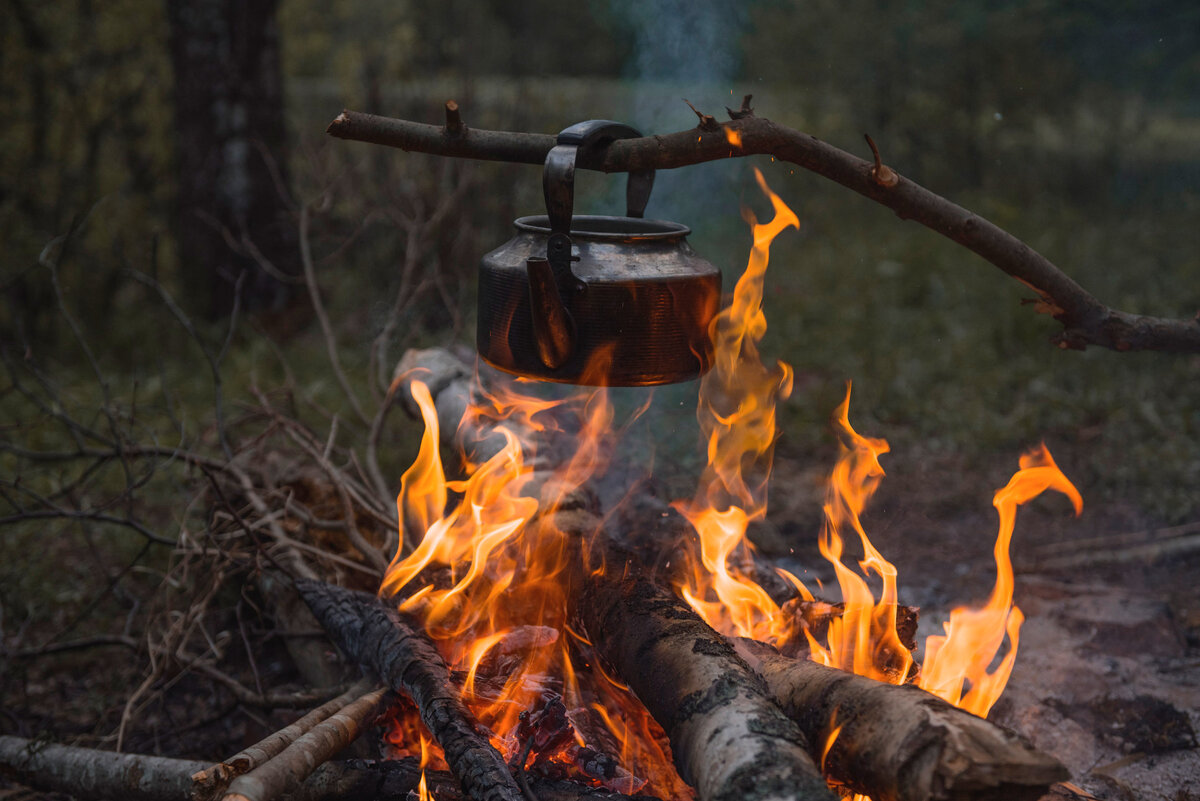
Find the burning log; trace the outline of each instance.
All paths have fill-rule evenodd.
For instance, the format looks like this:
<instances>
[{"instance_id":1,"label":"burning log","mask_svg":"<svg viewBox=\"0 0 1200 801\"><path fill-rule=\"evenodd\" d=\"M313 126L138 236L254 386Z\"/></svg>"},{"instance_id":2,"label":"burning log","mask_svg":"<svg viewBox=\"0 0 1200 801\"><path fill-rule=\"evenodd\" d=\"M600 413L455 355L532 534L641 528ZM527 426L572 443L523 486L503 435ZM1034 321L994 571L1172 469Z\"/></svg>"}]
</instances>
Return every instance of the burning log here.
<instances>
[{"instance_id":1,"label":"burning log","mask_svg":"<svg viewBox=\"0 0 1200 801\"><path fill-rule=\"evenodd\" d=\"M668 734L680 775L698 789L700 799L835 799L809 754L811 747L799 729L781 713L757 676L738 658L731 646L673 594L643 579L617 580L601 575L592 577L583 590L580 607L591 641L616 668Z\"/></svg>"},{"instance_id":2,"label":"burning log","mask_svg":"<svg viewBox=\"0 0 1200 801\"><path fill-rule=\"evenodd\" d=\"M1037 751L1017 735L951 705L914 685L897 686L822 666L814 662L783 657L768 645L740 638L733 642L738 654L764 679L770 692L790 719L800 725L828 777L856 792L867 793L876 801L1026 801L1041 798L1051 784L1069 778L1066 769L1056 760Z\"/></svg>"},{"instance_id":3,"label":"burning log","mask_svg":"<svg viewBox=\"0 0 1200 801\"><path fill-rule=\"evenodd\" d=\"M413 700L426 727L444 751L446 760L467 796L475 801L519 801L523 797L501 754L490 744L472 715L461 702L442 657L428 638L408 625L396 610L374 596L311 580L297 580L297 589L340 650L350 659L381 678L389 688L403 692Z\"/></svg>"}]
</instances>

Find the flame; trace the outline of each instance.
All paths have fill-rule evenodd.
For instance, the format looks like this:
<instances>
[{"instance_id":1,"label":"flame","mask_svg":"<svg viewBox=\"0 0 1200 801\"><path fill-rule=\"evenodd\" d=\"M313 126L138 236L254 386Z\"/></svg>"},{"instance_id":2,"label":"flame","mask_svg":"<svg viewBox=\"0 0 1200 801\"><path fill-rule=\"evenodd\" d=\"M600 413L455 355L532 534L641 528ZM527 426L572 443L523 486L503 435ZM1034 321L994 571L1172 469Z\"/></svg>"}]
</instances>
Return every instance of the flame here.
<instances>
[{"instance_id":1,"label":"flame","mask_svg":"<svg viewBox=\"0 0 1200 801\"><path fill-rule=\"evenodd\" d=\"M994 554L996 565L996 580L988 601L981 609L955 608L944 627L945 635L930 635L925 642L926 653L919 684L923 688L976 715L986 716L1002 692L1011 672L1017 650L1023 615L1013 603L1014 576L1009 551L1018 506L1051 489L1067 495L1077 516L1082 512L1082 499L1078 491L1059 469L1044 443L1020 459L1020 469L1005 486L996 492L993 501L1000 519ZM993 671L988 669L998 654L1006 635L1009 641L1008 651Z\"/></svg>"},{"instance_id":2,"label":"flame","mask_svg":"<svg viewBox=\"0 0 1200 801\"><path fill-rule=\"evenodd\" d=\"M732 303L713 320L714 368L701 383L698 417L708 450L708 464L693 499L675 504L696 531L699 552L690 554L688 573L675 585L683 598L713 627L725 633L785 644L797 630L753 576L746 526L766 513L766 486L775 434L775 406L791 392L792 369L780 361L773 369L763 365L757 347L767 329L762 307L764 277L773 238L799 220L756 172L758 184L775 209L774 219L761 225L750 214L754 244L747 267L734 290ZM898 633L898 571L869 540L860 516L885 474L879 459L890 450L886 440L860 436L849 423L850 384L833 420L841 442L841 455L828 482L819 550L833 567L843 597L843 612L832 617L823 642L802 626L812 660L895 684L914 680L914 659ZM1021 458L1019 473L994 497L1001 524L995 547L997 578L989 603L981 610L954 609L944 635L928 637L919 685L975 714L986 715L1005 686L1016 654L1022 614L1012 603L1013 575L1008 553L1017 506L1050 488L1069 495L1078 515L1083 501L1043 447ZM855 571L842 560L852 532L862 553ZM812 593L793 574L779 571L803 600L813 601ZM998 665L989 671L1007 636L1010 647ZM837 735L830 735L827 752Z\"/></svg>"},{"instance_id":3,"label":"flame","mask_svg":"<svg viewBox=\"0 0 1200 801\"><path fill-rule=\"evenodd\" d=\"M835 412L834 423L842 438L841 455L829 479L824 507L824 524L818 543L820 551L834 568L845 606L842 615L831 620L824 646L806 631L813 661L881 680L904 683L912 664L911 654L901 642L896 628L897 598L897 571L871 543L859 517L884 474L878 458L890 450L887 441L860 436L849 423L850 384L845 396ZM858 563L863 575L853 572L842 560L844 546L843 533L850 530L856 533L865 557ZM874 573L883 583L880 597L877 602L866 578Z\"/></svg>"},{"instance_id":4,"label":"flame","mask_svg":"<svg viewBox=\"0 0 1200 801\"><path fill-rule=\"evenodd\" d=\"M605 676L593 658L578 664L590 645L570 629L566 615L570 578L586 557L586 543L574 544L555 524L557 512L586 481L606 468L614 438L613 411L605 389L587 390L561 400L545 400L520 392L516 381L485 391L475 382L479 397L466 409L456 435L463 448L463 480L447 480L439 451L438 414L426 384L413 379L410 390L426 426L417 457L403 476L396 508L414 549L394 555L379 594L394 598L400 610L420 620L452 670L460 673L462 698L492 735L491 742L510 760L517 752L521 714L540 709L549 693L560 696L575 729L570 742L582 749L593 735L606 741L604 750L636 774L613 779L624 791L637 792L649 778L662 793L679 795L683 785L657 739L662 734L627 687ZM415 726L406 718L394 721L388 740L399 749L411 748ZM593 379L607 373L611 350L603 349L589 366ZM564 441L573 449L568 457L539 458L538 447L558 447ZM569 758L557 752L541 756L558 762Z\"/></svg>"},{"instance_id":5,"label":"flame","mask_svg":"<svg viewBox=\"0 0 1200 801\"><path fill-rule=\"evenodd\" d=\"M726 633L773 640L781 636L779 607L742 567L750 557L751 546L745 535L749 523L766 515L766 486L776 434L776 403L791 394L792 369L782 361L767 369L756 350L768 327L762 305L770 245L784 229L800 226L796 214L768 187L760 171L754 171L759 185L774 207L774 218L761 224L747 211L752 228L753 247L746 268L735 287L730 305L716 315L709 327L714 349L714 366L701 382L697 417L707 445L708 463L692 500L674 504L699 535L700 554L690 553L690 573L676 585L682 597L712 626Z\"/></svg>"},{"instance_id":6,"label":"flame","mask_svg":"<svg viewBox=\"0 0 1200 801\"><path fill-rule=\"evenodd\" d=\"M723 129L725 137L730 145L739 149L742 147L742 137L740 131L725 126ZM760 184L761 186L761 175L759 175Z\"/></svg>"},{"instance_id":7,"label":"flame","mask_svg":"<svg viewBox=\"0 0 1200 801\"><path fill-rule=\"evenodd\" d=\"M429 762L428 740L424 735L420 735L420 759L419 768L421 772L417 790L418 801L435 801L433 795L429 791L427 787L426 767Z\"/></svg>"}]
</instances>

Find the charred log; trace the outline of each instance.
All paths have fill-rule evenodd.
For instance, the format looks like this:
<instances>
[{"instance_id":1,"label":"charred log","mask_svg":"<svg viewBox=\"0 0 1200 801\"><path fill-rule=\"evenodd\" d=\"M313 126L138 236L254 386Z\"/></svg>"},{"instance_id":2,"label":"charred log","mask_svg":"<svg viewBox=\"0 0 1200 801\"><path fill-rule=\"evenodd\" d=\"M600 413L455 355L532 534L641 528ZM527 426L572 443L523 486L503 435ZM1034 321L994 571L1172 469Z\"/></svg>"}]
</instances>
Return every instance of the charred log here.
<instances>
[{"instance_id":1,"label":"charred log","mask_svg":"<svg viewBox=\"0 0 1200 801\"><path fill-rule=\"evenodd\" d=\"M379 677L390 688L404 693L414 701L424 724L444 751L446 760L467 796L475 801L520 801L522 795L501 754L491 745L474 717L460 701L444 661L431 641L422 633L412 628L397 611L374 596L311 580L297 580L297 589L337 646L348 658Z\"/></svg>"},{"instance_id":2,"label":"charred log","mask_svg":"<svg viewBox=\"0 0 1200 801\"><path fill-rule=\"evenodd\" d=\"M814 758L821 760L826 775L853 791L870 794L875 801L1031 801L1042 797L1053 783L1069 778L1066 769L1057 760L1039 752L1019 736L949 704L916 686L895 686L814 663L781 656L769 646L749 640L735 640L736 650L765 681L772 697L807 736Z\"/></svg>"},{"instance_id":3,"label":"charred log","mask_svg":"<svg viewBox=\"0 0 1200 801\"><path fill-rule=\"evenodd\" d=\"M835 799L809 754L810 746L796 725L783 716L758 677L751 672L725 640L673 594L643 579L611 579L602 575L587 580L579 607L592 642L626 680L669 736L676 764L682 777L697 788L701 801L744 799Z\"/></svg>"}]
</instances>

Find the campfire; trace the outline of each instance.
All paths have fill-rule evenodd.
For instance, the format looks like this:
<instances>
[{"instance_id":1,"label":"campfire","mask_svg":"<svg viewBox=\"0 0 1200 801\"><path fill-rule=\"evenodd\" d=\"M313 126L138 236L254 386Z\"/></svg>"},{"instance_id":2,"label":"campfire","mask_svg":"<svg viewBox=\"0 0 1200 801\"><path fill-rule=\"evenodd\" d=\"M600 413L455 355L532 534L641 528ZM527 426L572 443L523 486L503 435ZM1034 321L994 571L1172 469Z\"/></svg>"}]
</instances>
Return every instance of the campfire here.
<instances>
[{"instance_id":1,"label":"campfire","mask_svg":"<svg viewBox=\"0 0 1200 801\"><path fill-rule=\"evenodd\" d=\"M720 277L686 246L684 225L641 219L654 169L758 152L811 168L964 244L1039 293L1035 307L1063 323L1060 346L1195 350L1195 326L1109 310L1009 235L908 181L885 165L872 141L874 165L752 115L748 96L729 124L701 114L698 129L651 139L616 123L582 123L555 137L470 131L450 103L444 128L345 113L329 129L336 135L454 156L540 163L569 186L566 198L547 189L548 216L517 220L520 258L484 257L478 356L452 349L411 350L402 358L370 429L365 471L381 497L395 492L374 456L388 409L399 404L424 425L419 451L401 478L394 522L373 508L397 544L387 555L355 522L364 491L329 461L336 425L326 444L286 428L333 481L352 555L332 554L285 531L293 487L282 487L283 509L273 513L241 466L213 490L257 547L236 503L255 511L291 560L256 552L251 562L297 608L305 603L345 662L368 678L332 691L308 693L293 709L338 695L252 746L214 765L75 749L0 736L0 762L57 790L156 799L387 798L492 801L801 799L899 801L1085 799L1059 762L988 718L1017 662L1023 615L1015 605L1011 549L1018 507L1050 489L1081 511L1083 499L1043 444L1020 456L1013 478L994 494L996 527L994 581L985 604L953 608L940 633L918 632L918 609L903 604L898 570L868 536L863 513L885 475L887 441L855 427L850 385L830 417L840 453L829 469L816 544L824 566L771 560L756 550L747 533L767 517L768 486L786 487L794 476L771 476L779 404L792 393L792 367L759 354L767 325L763 304L771 244L802 221L756 172L771 219L749 219L753 244L745 269L718 311ZM612 387L641 387L699 377L695 432L706 456L682 493L667 494L660 476L626 463L625 450L653 453L653 389L640 389L635 409L619 412ZM569 190L575 155L582 167L631 172L627 218L588 218L574 244ZM650 279L618 251L635 239L660 254L676 248ZM575 273L574 248L602 262L620 279L601 286ZM316 570L295 555L301 547L367 580L350 589L351 574ZM346 747L370 741L379 760L347 760ZM595 132L623 140L589 150ZM306 527L332 522L305 511ZM822 585L805 570L834 577Z\"/></svg>"},{"instance_id":2,"label":"campfire","mask_svg":"<svg viewBox=\"0 0 1200 801\"><path fill-rule=\"evenodd\" d=\"M1012 603L1013 573L1008 553L1018 506L1051 488L1068 496L1078 512L1083 501L1043 445L1020 459L1020 469L993 500L999 515L995 586L985 607L954 609L943 634L926 637L922 662L915 660L916 610L899 605L897 571L869 540L860 516L882 477L886 441L861 435L850 425L850 387L833 417L842 452L829 477L819 547L838 578L840 602L824 602L795 574L756 558L746 527L764 517L778 403L791 392L791 367L764 364L756 347L767 329L762 303L771 242L799 220L758 174L758 183L775 208L772 220L752 223L753 249L730 302L711 324L715 367L700 381L698 419L709 457L693 496L662 507L671 525L614 536L614 522L642 489L636 487L612 509L601 509L590 485L606 473L621 430L604 387L546 401L528 384L490 372L488 382L443 352L411 355L393 386L412 397L426 431L397 498L403 545L390 563L379 592L393 620L434 644L463 715L483 733L475 747L495 749L494 776L510 769L527 793L530 779L567 780L627 795L641 793L664 799L717 798L770 785L747 775L746 768L797 787L762 797L824 797L815 782L885 798L1038 797L1062 769L978 718L948 714L931 696L982 718L1001 695L1016 657L1022 614ZM387 709L385 738L391 755L419 757L422 770L451 770L473 798L472 775L488 762L451 754L419 698ZM802 681L790 673L806 662L864 676L822 720L792 708ZM911 738L932 716L944 727L972 729L980 743L940 743L930 764L914 766ZM897 702L868 703L887 685L914 685L927 693L894 693L914 714L894 732L876 731ZM329 591L315 586L301 589L335 637L346 624L317 599ZM448 479L439 444L456 448L459 477ZM589 364L590 383L601 384L608 365L603 352ZM438 418L466 406L453 431ZM963 756L985 761L944 769ZM347 652L370 653L342 636ZM711 672L736 664L745 675ZM779 732L758 731L752 723L777 725Z\"/></svg>"}]
</instances>

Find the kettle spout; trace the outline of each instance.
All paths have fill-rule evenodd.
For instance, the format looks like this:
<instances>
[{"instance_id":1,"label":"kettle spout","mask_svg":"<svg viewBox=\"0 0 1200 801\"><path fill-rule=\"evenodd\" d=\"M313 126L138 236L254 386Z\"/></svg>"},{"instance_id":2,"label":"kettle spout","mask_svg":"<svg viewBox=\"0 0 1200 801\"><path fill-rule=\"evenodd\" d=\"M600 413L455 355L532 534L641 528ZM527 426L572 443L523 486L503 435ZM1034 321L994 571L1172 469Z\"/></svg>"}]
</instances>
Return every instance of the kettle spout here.
<instances>
[{"instance_id":1,"label":"kettle spout","mask_svg":"<svg viewBox=\"0 0 1200 801\"><path fill-rule=\"evenodd\" d=\"M574 350L575 338L574 323L568 310L561 299L549 260L544 257L529 257L526 262L533 329L537 351L540 359L547 368L556 369L565 364Z\"/></svg>"}]
</instances>

